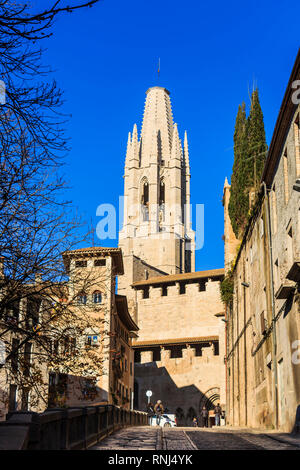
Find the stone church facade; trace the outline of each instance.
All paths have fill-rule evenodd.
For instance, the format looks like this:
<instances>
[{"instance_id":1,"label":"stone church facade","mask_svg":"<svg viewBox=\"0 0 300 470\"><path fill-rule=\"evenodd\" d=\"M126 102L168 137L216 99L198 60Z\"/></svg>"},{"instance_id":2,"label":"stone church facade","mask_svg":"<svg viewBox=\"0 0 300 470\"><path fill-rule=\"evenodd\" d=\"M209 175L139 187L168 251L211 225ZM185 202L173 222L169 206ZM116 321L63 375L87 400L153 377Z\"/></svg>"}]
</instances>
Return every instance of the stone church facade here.
<instances>
[{"instance_id":1,"label":"stone church facade","mask_svg":"<svg viewBox=\"0 0 300 470\"><path fill-rule=\"evenodd\" d=\"M133 343L135 354L135 407L144 410L147 403L146 391L151 389L153 403L160 398L169 411L177 414L179 424L190 424L194 415L199 416L200 409L204 404L211 409L219 402L225 409L225 379L224 308L220 298L219 286L224 274L223 269L195 272L195 235L191 223L190 194L190 170L188 144L186 132L183 145L179 137L177 126L173 121L170 93L163 87L152 87L147 91L143 122L140 137L135 124L128 138L124 178L124 216L123 227L119 235L119 246L122 250L125 274L118 279L118 293L127 296L130 313L139 327L139 336Z\"/></svg>"}]
</instances>

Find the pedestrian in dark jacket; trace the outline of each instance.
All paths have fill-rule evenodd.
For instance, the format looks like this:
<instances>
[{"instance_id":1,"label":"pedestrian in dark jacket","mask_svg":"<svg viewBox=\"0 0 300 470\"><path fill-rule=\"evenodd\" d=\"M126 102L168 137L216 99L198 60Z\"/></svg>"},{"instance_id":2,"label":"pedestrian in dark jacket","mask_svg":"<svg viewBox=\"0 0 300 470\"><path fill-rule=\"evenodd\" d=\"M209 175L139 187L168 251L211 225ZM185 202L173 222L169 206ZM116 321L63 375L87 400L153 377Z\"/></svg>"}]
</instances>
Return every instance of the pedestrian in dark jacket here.
<instances>
[{"instance_id":1,"label":"pedestrian in dark jacket","mask_svg":"<svg viewBox=\"0 0 300 470\"><path fill-rule=\"evenodd\" d=\"M201 413L202 423L204 427L208 427L208 411L204 405L201 411Z\"/></svg>"},{"instance_id":2,"label":"pedestrian in dark jacket","mask_svg":"<svg viewBox=\"0 0 300 470\"><path fill-rule=\"evenodd\" d=\"M154 415L154 406L150 401L147 405L147 412L149 416Z\"/></svg>"},{"instance_id":3,"label":"pedestrian in dark jacket","mask_svg":"<svg viewBox=\"0 0 300 470\"><path fill-rule=\"evenodd\" d=\"M156 425L160 426L161 417L164 412L164 408L162 404L161 400L158 400L155 406L154 407L154 411L156 415Z\"/></svg>"},{"instance_id":4,"label":"pedestrian in dark jacket","mask_svg":"<svg viewBox=\"0 0 300 470\"><path fill-rule=\"evenodd\" d=\"M222 410L219 403L218 403L216 407L215 408L215 424L216 426L220 426L220 419L222 412Z\"/></svg>"},{"instance_id":5,"label":"pedestrian in dark jacket","mask_svg":"<svg viewBox=\"0 0 300 470\"><path fill-rule=\"evenodd\" d=\"M198 426L198 422L197 417L194 417L193 420L193 426L196 427Z\"/></svg>"}]
</instances>

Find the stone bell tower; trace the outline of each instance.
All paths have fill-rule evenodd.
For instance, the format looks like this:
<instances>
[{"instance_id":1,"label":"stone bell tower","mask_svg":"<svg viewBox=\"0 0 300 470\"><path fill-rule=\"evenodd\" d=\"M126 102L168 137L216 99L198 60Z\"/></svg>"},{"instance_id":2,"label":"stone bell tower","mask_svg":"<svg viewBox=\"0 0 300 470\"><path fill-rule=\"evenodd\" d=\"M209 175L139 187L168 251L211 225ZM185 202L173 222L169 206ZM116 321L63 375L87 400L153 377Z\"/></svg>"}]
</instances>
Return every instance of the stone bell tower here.
<instances>
[{"instance_id":1,"label":"stone bell tower","mask_svg":"<svg viewBox=\"0 0 300 470\"><path fill-rule=\"evenodd\" d=\"M128 293L131 283L149 277L168 274L174 274L195 271L195 234L191 226L190 199L190 169L187 136L185 132L183 147L178 132L177 125L173 121L169 90L156 86L147 90L145 107L141 133L139 138L136 123L128 137L124 178L124 214L123 227L119 234L119 245L122 249L125 273L119 280L119 293Z\"/></svg>"}]
</instances>

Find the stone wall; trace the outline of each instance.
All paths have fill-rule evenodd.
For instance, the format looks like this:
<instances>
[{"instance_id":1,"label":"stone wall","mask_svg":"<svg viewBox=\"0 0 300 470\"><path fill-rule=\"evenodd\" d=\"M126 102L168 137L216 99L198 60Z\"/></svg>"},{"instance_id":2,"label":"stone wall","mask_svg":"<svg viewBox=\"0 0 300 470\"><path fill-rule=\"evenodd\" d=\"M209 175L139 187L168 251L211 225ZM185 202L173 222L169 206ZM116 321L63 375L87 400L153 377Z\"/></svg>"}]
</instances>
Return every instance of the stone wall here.
<instances>
[{"instance_id":1,"label":"stone wall","mask_svg":"<svg viewBox=\"0 0 300 470\"><path fill-rule=\"evenodd\" d=\"M211 402L215 405L220 402L224 409L224 395L220 397L220 378L223 374L224 363L219 356L215 356L212 347L203 348L202 356L195 356L195 349L191 347L183 350L183 358L170 358L170 351L166 350L162 352L162 360L155 362L149 362L141 364L135 364L135 380L138 385L138 410L145 410L147 401L146 390L152 390L153 394L151 398L152 403L156 403L157 399L161 399L165 408L171 413L177 413L178 424L185 425L183 424L191 425L193 414L199 416L200 406L209 403L206 399L212 398Z\"/></svg>"},{"instance_id":2,"label":"stone wall","mask_svg":"<svg viewBox=\"0 0 300 470\"><path fill-rule=\"evenodd\" d=\"M135 380L139 387L139 408L144 410L144 400L146 388L153 390L155 400L160 399L168 402L167 407L175 412L178 408L182 408L186 420L190 407L199 413L199 403L210 390L218 388L217 399L225 408L225 367L224 363L225 349L224 323L222 317L224 307L220 300L219 287L219 281L208 279L205 285L205 291L200 289L199 281L185 285L185 293L180 294L180 287L178 283L167 287L167 295L162 295L162 287L149 286L149 298L143 299L143 290L137 290L137 320L140 328L138 341L133 345L136 349L140 343L154 342L157 346L167 340L174 340L183 347L183 358L170 358L170 351L166 348L161 350L161 361L153 362L152 352L145 346L141 354L142 364L135 364ZM219 343L219 356L214 356L211 348L203 348L202 356L196 356L192 345L185 349L188 338L200 338L209 340L214 337Z\"/></svg>"},{"instance_id":3,"label":"stone wall","mask_svg":"<svg viewBox=\"0 0 300 470\"><path fill-rule=\"evenodd\" d=\"M179 294L179 283L173 286L167 286L167 296L163 296L161 287L150 286L149 293L149 298L143 299L143 290L137 290L137 306L136 319L140 328L138 341L158 340L169 339L177 339L189 337L220 335L220 329L223 330L224 323L215 315L224 311L224 307L220 299L219 286L219 281L208 280L205 291L199 291L199 283L187 284L185 294Z\"/></svg>"}]
</instances>

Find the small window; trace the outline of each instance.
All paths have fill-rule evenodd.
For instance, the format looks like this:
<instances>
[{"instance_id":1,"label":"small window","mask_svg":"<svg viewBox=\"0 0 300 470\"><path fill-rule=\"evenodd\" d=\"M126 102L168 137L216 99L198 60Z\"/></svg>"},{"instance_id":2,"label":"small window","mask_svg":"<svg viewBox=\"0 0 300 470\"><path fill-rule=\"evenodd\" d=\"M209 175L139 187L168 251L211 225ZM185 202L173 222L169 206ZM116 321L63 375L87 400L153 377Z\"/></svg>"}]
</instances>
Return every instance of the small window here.
<instances>
[{"instance_id":1,"label":"small window","mask_svg":"<svg viewBox=\"0 0 300 470\"><path fill-rule=\"evenodd\" d=\"M85 260L79 260L75 261L75 266L76 268L83 267L87 267L87 261Z\"/></svg>"},{"instance_id":2,"label":"small window","mask_svg":"<svg viewBox=\"0 0 300 470\"><path fill-rule=\"evenodd\" d=\"M214 355L218 356L219 354L219 343L218 341L213 343L214 349Z\"/></svg>"},{"instance_id":3,"label":"small window","mask_svg":"<svg viewBox=\"0 0 300 470\"><path fill-rule=\"evenodd\" d=\"M145 287L143 290L143 297L144 299L148 299L149 297L149 287Z\"/></svg>"},{"instance_id":4,"label":"small window","mask_svg":"<svg viewBox=\"0 0 300 470\"><path fill-rule=\"evenodd\" d=\"M142 211L143 221L149 221L149 188L148 183L146 180L143 185L142 192L141 202L142 206Z\"/></svg>"},{"instance_id":5,"label":"small window","mask_svg":"<svg viewBox=\"0 0 300 470\"><path fill-rule=\"evenodd\" d=\"M81 295L80 293L77 299L78 300L78 304L83 305L85 305L87 302L87 295L85 293L81 293Z\"/></svg>"},{"instance_id":6,"label":"small window","mask_svg":"<svg viewBox=\"0 0 300 470\"><path fill-rule=\"evenodd\" d=\"M86 338L86 339L85 343L87 347L98 346L99 342L99 338L98 335L88 335Z\"/></svg>"},{"instance_id":7,"label":"small window","mask_svg":"<svg viewBox=\"0 0 300 470\"><path fill-rule=\"evenodd\" d=\"M12 345L11 362L11 366L13 374L18 372L18 356L19 340L17 339L13 339L12 341Z\"/></svg>"},{"instance_id":8,"label":"small window","mask_svg":"<svg viewBox=\"0 0 300 470\"><path fill-rule=\"evenodd\" d=\"M32 343L27 343L25 344L24 353L24 376L27 377L30 375L31 359L32 347Z\"/></svg>"},{"instance_id":9,"label":"small window","mask_svg":"<svg viewBox=\"0 0 300 470\"><path fill-rule=\"evenodd\" d=\"M105 266L106 264L106 259L96 259L98 260L94 260L94 266L98 267L101 266Z\"/></svg>"},{"instance_id":10,"label":"small window","mask_svg":"<svg viewBox=\"0 0 300 470\"><path fill-rule=\"evenodd\" d=\"M160 181L159 196L159 204L160 206L165 203L165 186L164 181Z\"/></svg>"},{"instance_id":11,"label":"small window","mask_svg":"<svg viewBox=\"0 0 300 470\"><path fill-rule=\"evenodd\" d=\"M97 304L103 303L102 302L102 293L99 291L95 291L93 294L93 302Z\"/></svg>"},{"instance_id":12,"label":"small window","mask_svg":"<svg viewBox=\"0 0 300 470\"><path fill-rule=\"evenodd\" d=\"M205 281L201 281L199 284L199 291L201 292L206 291L206 283Z\"/></svg>"},{"instance_id":13,"label":"small window","mask_svg":"<svg viewBox=\"0 0 300 470\"><path fill-rule=\"evenodd\" d=\"M23 411L28 411L29 407L29 390L28 388L24 388L22 391L21 409Z\"/></svg>"},{"instance_id":14,"label":"small window","mask_svg":"<svg viewBox=\"0 0 300 470\"><path fill-rule=\"evenodd\" d=\"M167 296L168 294L168 288L165 284L162 288L162 296Z\"/></svg>"},{"instance_id":15,"label":"small window","mask_svg":"<svg viewBox=\"0 0 300 470\"><path fill-rule=\"evenodd\" d=\"M180 283L180 286L179 291L180 295L185 294L186 292L186 285L184 283Z\"/></svg>"}]
</instances>

